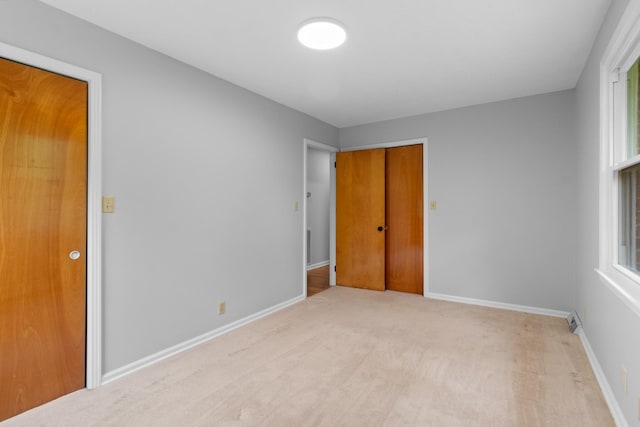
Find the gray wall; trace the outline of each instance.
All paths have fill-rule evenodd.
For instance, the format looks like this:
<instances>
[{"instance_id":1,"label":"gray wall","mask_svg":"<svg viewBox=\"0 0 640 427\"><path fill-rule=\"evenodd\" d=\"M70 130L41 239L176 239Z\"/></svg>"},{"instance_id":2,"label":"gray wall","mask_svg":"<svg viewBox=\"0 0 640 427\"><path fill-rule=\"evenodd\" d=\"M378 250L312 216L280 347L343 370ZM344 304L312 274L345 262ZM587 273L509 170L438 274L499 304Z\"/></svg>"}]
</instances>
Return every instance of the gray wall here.
<instances>
[{"instance_id":1,"label":"gray wall","mask_svg":"<svg viewBox=\"0 0 640 427\"><path fill-rule=\"evenodd\" d=\"M307 152L307 192L311 192L311 197L307 199L307 228L311 230L311 245L310 249L311 253L309 264L316 264L322 262L329 262L329 234L330 194L330 152L326 151L309 148Z\"/></svg>"},{"instance_id":2,"label":"gray wall","mask_svg":"<svg viewBox=\"0 0 640 427\"><path fill-rule=\"evenodd\" d=\"M614 0L604 22L576 90L579 143L577 151L578 167L578 205L579 209L578 242L578 297L574 304L580 311L584 325L584 330L622 409L630 425L640 425L638 421L638 399L640 395L640 319L615 295L599 281L594 270L598 265L598 232L599 150L599 64L605 49L618 23L629 0ZM629 395L625 396L621 391L619 379L622 364L627 367L629 378Z\"/></svg>"},{"instance_id":3,"label":"gray wall","mask_svg":"<svg viewBox=\"0 0 640 427\"><path fill-rule=\"evenodd\" d=\"M104 193L116 196L116 214L103 216L104 248L104 368L106 372L251 314L302 294L302 211L294 212L294 201L302 203L303 181L302 149L304 137L330 144L337 145L337 130L331 126L190 67L33 0L5 0L0 2L0 41L101 73L103 77L103 141ZM217 316L217 301L227 300L227 315Z\"/></svg>"},{"instance_id":4,"label":"gray wall","mask_svg":"<svg viewBox=\"0 0 640 427\"><path fill-rule=\"evenodd\" d=\"M545 308L568 310L573 307L573 296L576 290L576 168L575 95L574 90L548 94L341 129L339 133L341 148L422 137L428 137L429 198L437 201L437 209L430 211L428 247L430 292Z\"/></svg>"}]
</instances>

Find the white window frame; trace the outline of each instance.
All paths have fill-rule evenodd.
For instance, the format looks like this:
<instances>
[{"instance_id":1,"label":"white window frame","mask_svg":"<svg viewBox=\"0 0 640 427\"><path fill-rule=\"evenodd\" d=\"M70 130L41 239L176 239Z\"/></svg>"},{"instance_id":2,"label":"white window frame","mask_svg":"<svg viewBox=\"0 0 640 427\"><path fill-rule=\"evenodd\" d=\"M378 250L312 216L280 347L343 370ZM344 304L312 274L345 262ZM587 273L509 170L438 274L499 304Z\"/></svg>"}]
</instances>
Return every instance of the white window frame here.
<instances>
[{"instance_id":1,"label":"white window frame","mask_svg":"<svg viewBox=\"0 0 640 427\"><path fill-rule=\"evenodd\" d=\"M627 95L626 72L640 56L640 2L630 2L602 58L600 65L600 177L599 200L599 265L596 271L602 283L609 287L627 306L640 316L640 275L618 264L618 251L619 233L618 229L619 183L619 171L640 163L640 154L627 158Z\"/></svg>"}]
</instances>

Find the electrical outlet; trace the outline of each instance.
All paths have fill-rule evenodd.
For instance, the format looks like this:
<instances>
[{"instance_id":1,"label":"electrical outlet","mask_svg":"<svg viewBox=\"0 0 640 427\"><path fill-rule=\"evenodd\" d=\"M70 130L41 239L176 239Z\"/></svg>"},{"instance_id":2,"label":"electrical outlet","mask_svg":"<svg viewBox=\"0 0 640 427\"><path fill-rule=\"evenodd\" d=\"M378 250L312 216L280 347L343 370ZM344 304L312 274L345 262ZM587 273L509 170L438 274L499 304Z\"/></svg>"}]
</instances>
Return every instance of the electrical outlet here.
<instances>
[{"instance_id":1,"label":"electrical outlet","mask_svg":"<svg viewBox=\"0 0 640 427\"><path fill-rule=\"evenodd\" d=\"M225 314L226 306L226 305L225 301L220 301L218 305L218 314L221 315Z\"/></svg>"},{"instance_id":2,"label":"electrical outlet","mask_svg":"<svg viewBox=\"0 0 640 427\"><path fill-rule=\"evenodd\" d=\"M585 307L583 308L582 319L583 323L586 322L587 316L587 308Z\"/></svg>"},{"instance_id":3,"label":"electrical outlet","mask_svg":"<svg viewBox=\"0 0 640 427\"><path fill-rule=\"evenodd\" d=\"M627 394L628 396L628 379L627 370L625 366L621 366L620 377L620 383L622 391L626 397Z\"/></svg>"}]
</instances>

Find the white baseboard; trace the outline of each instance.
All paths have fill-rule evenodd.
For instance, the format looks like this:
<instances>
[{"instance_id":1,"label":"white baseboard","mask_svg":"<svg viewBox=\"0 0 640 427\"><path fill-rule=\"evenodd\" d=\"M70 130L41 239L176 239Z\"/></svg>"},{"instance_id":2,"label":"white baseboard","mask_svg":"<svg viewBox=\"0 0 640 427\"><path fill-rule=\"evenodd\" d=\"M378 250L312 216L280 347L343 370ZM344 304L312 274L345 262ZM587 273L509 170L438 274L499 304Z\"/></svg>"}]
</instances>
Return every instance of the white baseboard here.
<instances>
[{"instance_id":1,"label":"white baseboard","mask_svg":"<svg viewBox=\"0 0 640 427\"><path fill-rule=\"evenodd\" d=\"M137 371L196 346L206 342L214 338L255 321L304 300L304 296L299 296L271 307L201 335L156 353L148 356L104 374L102 378L102 385L109 383Z\"/></svg>"},{"instance_id":2,"label":"white baseboard","mask_svg":"<svg viewBox=\"0 0 640 427\"><path fill-rule=\"evenodd\" d=\"M602 369L583 329L580 327L578 334L586 353L595 376L598 382L604 396L606 402L617 426L620 427L629 427L622 410L619 405Z\"/></svg>"},{"instance_id":3,"label":"white baseboard","mask_svg":"<svg viewBox=\"0 0 640 427\"><path fill-rule=\"evenodd\" d=\"M557 310L534 307L492 301L455 296L429 292L424 297L441 300L488 307L508 310L556 317L568 318L569 312Z\"/></svg>"},{"instance_id":4,"label":"white baseboard","mask_svg":"<svg viewBox=\"0 0 640 427\"><path fill-rule=\"evenodd\" d=\"M306 268L307 270L308 271L317 268L329 265L330 263L329 259L328 261L324 261L312 264L308 264Z\"/></svg>"}]
</instances>

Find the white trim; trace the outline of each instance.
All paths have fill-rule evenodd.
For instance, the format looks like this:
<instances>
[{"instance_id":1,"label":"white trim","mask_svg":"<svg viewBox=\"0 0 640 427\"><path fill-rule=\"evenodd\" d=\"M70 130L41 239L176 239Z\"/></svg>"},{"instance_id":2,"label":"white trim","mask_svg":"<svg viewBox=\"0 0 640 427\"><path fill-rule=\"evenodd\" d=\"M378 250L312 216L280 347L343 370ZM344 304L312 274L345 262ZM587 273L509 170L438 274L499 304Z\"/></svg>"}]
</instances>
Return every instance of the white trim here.
<instances>
[{"instance_id":1,"label":"white trim","mask_svg":"<svg viewBox=\"0 0 640 427\"><path fill-rule=\"evenodd\" d=\"M335 268L336 262L336 167L330 167L330 199L329 203L330 207L330 224L329 234L330 232L329 241L330 256L329 285L332 286L336 286L336 272ZM330 152L330 166L336 163L336 152ZM334 269L330 267L334 265Z\"/></svg>"},{"instance_id":2,"label":"white trim","mask_svg":"<svg viewBox=\"0 0 640 427\"><path fill-rule=\"evenodd\" d=\"M637 46L640 39L640 33L637 31L640 24L640 4L637 2L629 2L609 43L603 55L601 63L606 65L612 63L621 63L628 59L628 56L636 52L632 47Z\"/></svg>"},{"instance_id":3,"label":"white trim","mask_svg":"<svg viewBox=\"0 0 640 427\"><path fill-rule=\"evenodd\" d=\"M577 334L578 334L595 376L597 380L613 418L617 427L628 427L629 425L626 420L624 414L617 401L610 385L607 380L605 375L583 329L581 327Z\"/></svg>"},{"instance_id":4,"label":"white trim","mask_svg":"<svg viewBox=\"0 0 640 427\"><path fill-rule=\"evenodd\" d=\"M211 340L274 313L299 302L306 298L303 296L299 296L283 302L228 324L196 337L183 342L143 358L107 373L103 377L103 384L107 384L121 378L173 356Z\"/></svg>"},{"instance_id":5,"label":"white trim","mask_svg":"<svg viewBox=\"0 0 640 427\"><path fill-rule=\"evenodd\" d=\"M622 170L640 163L640 155L637 155L631 158L615 164L611 169L615 172Z\"/></svg>"},{"instance_id":6,"label":"white trim","mask_svg":"<svg viewBox=\"0 0 640 427\"><path fill-rule=\"evenodd\" d=\"M424 214L423 223L423 296L429 294L429 276L430 272L429 263L429 257L430 253L428 249L429 245L429 207L430 203L429 194L429 185L430 181L429 176L429 168L428 141L426 137L423 140L423 216Z\"/></svg>"},{"instance_id":7,"label":"white trim","mask_svg":"<svg viewBox=\"0 0 640 427\"><path fill-rule=\"evenodd\" d=\"M325 144L307 138L303 138L303 178L302 209L303 220L302 239L303 266L302 271L302 294L306 299L307 293L307 277L306 272L308 268L306 261L307 243L307 175L308 149L311 148L330 152L334 160L335 153L340 150L336 147ZM335 178L335 169L331 168L330 187L330 256L329 265L335 265ZM330 269L330 285L335 287L335 272Z\"/></svg>"},{"instance_id":8,"label":"white trim","mask_svg":"<svg viewBox=\"0 0 640 427\"><path fill-rule=\"evenodd\" d=\"M429 170L428 139L425 137L414 139L379 143L361 146L340 148L341 152L357 151L364 150L384 148L391 148L414 145L423 145L423 296L428 296L429 292L429 253L428 249L429 223Z\"/></svg>"},{"instance_id":9,"label":"white trim","mask_svg":"<svg viewBox=\"0 0 640 427\"><path fill-rule=\"evenodd\" d=\"M422 144L426 144L426 138L419 138L415 139L387 142L360 146L347 147L343 147L339 150L342 152L356 151L372 149L383 148L391 148L412 145Z\"/></svg>"},{"instance_id":10,"label":"white trim","mask_svg":"<svg viewBox=\"0 0 640 427\"><path fill-rule=\"evenodd\" d=\"M433 299L480 306L507 310L554 317L567 318L570 313L565 311L550 309L527 306L478 299L435 293L429 293L425 297Z\"/></svg>"},{"instance_id":11,"label":"white trim","mask_svg":"<svg viewBox=\"0 0 640 427\"><path fill-rule=\"evenodd\" d=\"M330 265L330 261L329 260L325 260L327 261L324 261L312 264L308 264L306 267L307 272L308 271L314 269Z\"/></svg>"},{"instance_id":12,"label":"white trim","mask_svg":"<svg viewBox=\"0 0 640 427\"><path fill-rule=\"evenodd\" d=\"M600 151L599 155L600 161L599 167L600 171L599 188L599 267L602 269L607 268L606 264L612 257L612 248L608 241L610 232L613 226L610 211L610 207L612 203L611 196L611 192L609 188L612 177L609 176L609 167L613 157L612 148L608 142L613 138L612 113L612 108L613 101L612 92L609 88L610 80L610 76L604 65L601 65L600 76Z\"/></svg>"},{"instance_id":13,"label":"white trim","mask_svg":"<svg viewBox=\"0 0 640 427\"><path fill-rule=\"evenodd\" d=\"M87 294L86 341L86 388L91 389L101 385L102 353L102 331L101 262L102 258L101 229L102 158L101 125L102 121L101 110L101 74L12 46L0 42L0 56L12 60L87 82L88 86L88 155L87 222L87 277L86 290Z\"/></svg>"},{"instance_id":14,"label":"white trim","mask_svg":"<svg viewBox=\"0 0 640 427\"><path fill-rule=\"evenodd\" d=\"M340 150L336 147L322 143L309 139L305 138L304 140L308 148L312 148L314 149L332 152L336 152Z\"/></svg>"}]
</instances>

